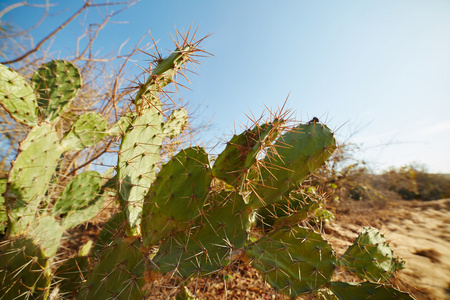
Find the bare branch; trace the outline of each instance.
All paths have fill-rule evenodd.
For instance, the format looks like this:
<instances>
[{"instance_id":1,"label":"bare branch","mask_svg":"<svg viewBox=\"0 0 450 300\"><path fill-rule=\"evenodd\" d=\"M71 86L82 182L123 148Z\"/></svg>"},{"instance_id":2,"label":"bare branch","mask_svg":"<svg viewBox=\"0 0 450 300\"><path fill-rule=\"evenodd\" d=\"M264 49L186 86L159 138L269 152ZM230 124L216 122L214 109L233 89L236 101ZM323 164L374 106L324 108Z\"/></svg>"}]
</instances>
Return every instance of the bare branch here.
<instances>
[{"instance_id":1,"label":"bare branch","mask_svg":"<svg viewBox=\"0 0 450 300\"><path fill-rule=\"evenodd\" d=\"M72 21L80 14L90 5L88 1L82 7L67 20L61 25L43 39L32 49L27 52L21 56L15 59L3 62L1 63L4 64L11 64L19 61L23 59L33 53L39 50L40 47L48 40Z\"/></svg>"}]
</instances>

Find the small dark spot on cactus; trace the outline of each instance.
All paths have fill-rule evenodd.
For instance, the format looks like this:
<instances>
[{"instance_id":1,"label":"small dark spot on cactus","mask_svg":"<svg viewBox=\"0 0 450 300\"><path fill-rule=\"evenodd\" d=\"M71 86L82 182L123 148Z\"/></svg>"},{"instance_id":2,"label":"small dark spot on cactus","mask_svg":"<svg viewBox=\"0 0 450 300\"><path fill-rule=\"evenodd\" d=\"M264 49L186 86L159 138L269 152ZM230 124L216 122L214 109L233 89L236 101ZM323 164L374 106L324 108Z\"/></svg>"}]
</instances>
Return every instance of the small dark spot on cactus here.
<instances>
[{"instance_id":1,"label":"small dark spot on cactus","mask_svg":"<svg viewBox=\"0 0 450 300\"><path fill-rule=\"evenodd\" d=\"M318 123L319 121L320 120L316 117L313 117L313 119L307 123L309 125L314 123Z\"/></svg>"}]
</instances>

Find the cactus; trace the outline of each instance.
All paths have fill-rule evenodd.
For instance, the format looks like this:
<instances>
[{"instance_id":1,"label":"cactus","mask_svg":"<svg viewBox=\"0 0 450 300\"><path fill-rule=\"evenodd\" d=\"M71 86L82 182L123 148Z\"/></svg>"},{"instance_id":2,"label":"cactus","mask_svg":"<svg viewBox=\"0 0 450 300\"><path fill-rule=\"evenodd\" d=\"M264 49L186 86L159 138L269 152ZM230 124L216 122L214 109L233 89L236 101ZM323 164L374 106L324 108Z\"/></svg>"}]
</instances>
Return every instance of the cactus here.
<instances>
[{"instance_id":1,"label":"cactus","mask_svg":"<svg viewBox=\"0 0 450 300\"><path fill-rule=\"evenodd\" d=\"M142 228L143 230L142 234L144 246L154 245L169 234L173 230L183 231L189 227L192 220L200 214L206 200L212 179L210 173L208 156L203 149L197 147L183 150L175 156L162 169L159 173L157 178L145 198L144 213Z\"/></svg>"},{"instance_id":2,"label":"cactus","mask_svg":"<svg viewBox=\"0 0 450 300\"><path fill-rule=\"evenodd\" d=\"M19 239L5 241L0 243L0 283L0 294L2 299L16 299L19 297L35 299L41 298L45 299L48 295L50 284L50 264L49 260L43 252L41 248L30 239L19 238Z\"/></svg>"},{"instance_id":3,"label":"cactus","mask_svg":"<svg viewBox=\"0 0 450 300\"><path fill-rule=\"evenodd\" d=\"M88 206L74 210L69 211L66 216L61 219L61 226L65 229L69 229L76 226L86 222L96 217L102 209L105 199L105 195L100 195L92 202Z\"/></svg>"},{"instance_id":4,"label":"cactus","mask_svg":"<svg viewBox=\"0 0 450 300\"><path fill-rule=\"evenodd\" d=\"M108 137L109 136L118 136L120 137L124 135L128 130L133 120L133 119L137 116L132 113L128 113L120 118L107 132Z\"/></svg>"},{"instance_id":5,"label":"cactus","mask_svg":"<svg viewBox=\"0 0 450 300\"><path fill-rule=\"evenodd\" d=\"M55 255L60 245L60 242L64 232L64 229L54 217L48 215L44 215L35 219L30 225L30 229L26 232L27 236L32 237L35 243L39 244L43 252L47 257L51 257Z\"/></svg>"},{"instance_id":6,"label":"cactus","mask_svg":"<svg viewBox=\"0 0 450 300\"><path fill-rule=\"evenodd\" d=\"M257 161L257 156L277 138L283 129L284 121L276 119L273 123L267 123L260 125L257 124L252 130L247 130L240 134L233 136L222 153L216 158L212 171L214 176L224 181L228 184L234 186L240 186L245 178L244 176L248 173L250 169Z\"/></svg>"},{"instance_id":7,"label":"cactus","mask_svg":"<svg viewBox=\"0 0 450 300\"><path fill-rule=\"evenodd\" d=\"M313 123L309 124L301 124L280 137L265 158L263 163L265 166L261 171L260 179L250 200L252 208L257 208L281 201L284 198L289 197L289 193L299 185L304 180L322 165L330 156L336 147L336 141L333 134L329 128L319 123Z\"/></svg>"},{"instance_id":8,"label":"cactus","mask_svg":"<svg viewBox=\"0 0 450 300\"><path fill-rule=\"evenodd\" d=\"M285 198L278 202L268 205L257 210L257 222L256 226L264 230L271 230L274 228L296 225L301 221L305 219L317 209L320 205L320 198L318 197L313 198L303 193L296 193L290 192L289 198Z\"/></svg>"},{"instance_id":9,"label":"cactus","mask_svg":"<svg viewBox=\"0 0 450 300\"><path fill-rule=\"evenodd\" d=\"M5 200L3 196L3 194L6 190L7 183L7 179L5 178L1 179L0 180L0 238L3 234L4 235L6 227L7 227L7 216L5 204Z\"/></svg>"},{"instance_id":10,"label":"cactus","mask_svg":"<svg viewBox=\"0 0 450 300\"><path fill-rule=\"evenodd\" d=\"M76 122L72 126L69 132L68 131L61 141L61 144L65 151L69 151L82 150L86 148L90 147L94 145L103 139L107 135L107 131L108 124L104 117L97 113L93 112L89 112L80 116Z\"/></svg>"},{"instance_id":11,"label":"cactus","mask_svg":"<svg viewBox=\"0 0 450 300\"><path fill-rule=\"evenodd\" d=\"M182 66L189 58L189 54L194 51L193 45L187 43L184 47L179 47L166 58L158 61L156 67L152 70L151 75L147 80L140 88L137 94L134 102L138 109L156 105L154 102L159 102L158 95L164 87L173 81L175 75Z\"/></svg>"},{"instance_id":12,"label":"cactus","mask_svg":"<svg viewBox=\"0 0 450 300\"><path fill-rule=\"evenodd\" d=\"M255 268L260 271L266 281L277 290L289 296L294 297L304 294L316 291L319 287L327 285L330 281L337 264L335 255L331 245L322 238L322 236L309 229L300 227L287 227L276 231L266 237L264 237L246 247L246 254Z\"/></svg>"},{"instance_id":13,"label":"cactus","mask_svg":"<svg viewBox=\"0 0 450 300\"><path fill-rule=\"evenodd\" d=\"M119 196L122 208L127 217L128 223L127 235L132 236L140 234L140 222L144 197L156 175L156 165L159 160L162 141L164 134L174 137L184 126L186 121L183 111L175 111L165 124L162 121L162 106L158 96L164 87L172 81L177 71L185 61L191 46L187 45L183 50L176 49L169 57L160 61L154 69L145 84L141 85L135 99L138 114L131 123L130 128L122 138L118 161ZM173 119L179 114L181 121Z\"/></svg>"},{"instance_id":14,"label":"cactus","mask_svg":"<svg viewBox=\"0 0 450 300\"><path fill-rule=\"evenodd\" d=\"M72 63L61 60L54 60L43 65L33 74L32 79L34 90L38 93L39 97L37 100L41 115L46 121L53 122L57 121L61 114L76 96L81 86L81 77L77 68Z\"/></svg>"},{"instance_id":15,"label":"cactus","mask_svg":"<svg viewBox=\"0 0 450 300\"><path fill-rule=\"evenodd\" d=\"M128 226L129 235L137 235L140 231L140 223L143 201L143 199L156 175L156 165L159 160L162 141L162 131L161 127L162 119L160 108L155 107L147 110L133 121L129 131L123 136L120 148L117 173L119 186L118 192L123 212L124 212L129 223Z\"/></svg>"},{"instance_id":16,"label":"cactus","mask_svg":"<svg viewBox=\"0 0 450 300\"><path fill-rule=\"evenodd\" d=\"M121 118L108 129L107 121L99 114L91 112L81 115L61 139L55 130L58 121L80 88L81 79L75 66L62 60L47 63L32 76L33 90L22 77L4 66L0 66L0 103L15 120L32 127L21 147L8 175L4 197L8 219L6 239L0 246L0 264L3 268L1 291L12 297L22 294L46 299L52 281L59 286L61 294L80 299L142 299L146 296L144 276L148 281L164 274L184 284L189 278L226 272L231 263L239 260L255 267L269 284L282 293L292 297L309 294L345 299L371 297L412 299L407 295L382 282L404 266L393 254L382 235L372 229L366 229L338 261L330 245L318 232L297 225L320 207L321 199L313 193L297 193L303 181L325 163L336 147L335 135L328 127L316 121L287 128L283 114L232 137L211 167L210 158L202 147L192 147L182 150L165 164L161 160L163 138L174 138L183 131L187 123L187 111L175 108L168 117L160 99L163 88L171 82L195 49L195 45L185 43L164 59L159 59L147 80L140 86L134 101L136 109ZM93 146L107 136L121 138L115 177L110 170L104 181L98 172L88 171L77 175L60 191L49 183L58 177L58 162L67 151L79 151ZM112 187L116 190L120 211L106 223L94 247L87 243L79 254L53 266L64 231L93 217L101 210L106 196L111 194ZM330 282L338 264L368 281L361 283ZM180 297L190 297L184 289Z\"/></svg>"},{"instance_id":17,"label":"cactus","mask_svg":"<svg viewBox=\"0 0 450 300\"><path fill-rule=\"evenodd\" d=\"M188 115L186 110L182 108L180 109L174 110L163 125L163 135L169 138L173 138L179 135L183 131L186 126L188 121L187 120Z\"/></svg>"},{"instance_id":18,"label":"cactus","mask_svg":"<svg viewBox=\"0 0 450 300\"><path fill-rule=\"evenodd\" d=\"M53 281L58 284L59 288L59 295L65 299L73 299L77 295L81 285L85 280L90 270L90 261L88 256L77 256L69 259L62 264L54 271L53 276Z\"/></svg>"},{"instance_id":19,"label":"cactus","mask_svg":"<svg viewBox=\"0 0 450 300\"><path fill-rule=\"evenodd\" d=\"M402 260L395 257L385 238L377 229L370 227L365 227L355 241L353 245L351 245L339 260L340 265L347 268L351 271L357 274L360 278L375 281L384 281L393 275L395 271L403 269L405 264Z\"/></svg>"},{"instance_id":20,"label":"cactus","mask_svg":"<svg viewBox=\"0 0 450 300\"><path fill-rule=\"evenodd\" d=\"M16 121L31 127L36 126L38 122L37 113L37 103L36 96L33 89L21 75L1 64L0 65L0 103L11 116Z\"/></svg>"},{"instance_id":21,"label":"cactus","mask_svg":"<svg viewBox=\"0 0 450 300\"><path fill-rule=\"evenodd\" d=\"M183 231L173 233L163 241L156 256L152 260L155 267L154 271L164 274L168 273L186 278L196 275L212 274L221 270L235 259L237 254L235 251L241 248L245 245L247 238L247 230L249 229L250 223L248 208L242 197L237 193L230 193L225 192L212 195L209 201L209 208L192 223L190 228Z\"/></svg>"},{"instance_id":22,"label":"cactus","mask_svg":"<svg viewBox=\"0 0 450 300\"><path fill-rule=\"evenodd\" d=\"M124 214L118 213L111 217L105 225L102 231L101 231L93 248L93 256L101 256L101 252L108 247L113 243L115 238L120 237L125 234L126 227L125 218Z\"/></svg>"},{"instance_id":23,"label":"cactus","mask_svg":"<svg viewBox=\"0 0 450 300\"><path fill-rule=\"evenodd\" d=\"M21 294L35 299L36 295L45 299L48 295L51 273L50 266L53 262L61 241L65 229L82 223L91 218L101 210L104 198L100 189L102 180L97 172L89 172L76 177L73 184L69 185L61 199L52 206L50 197L53 189L50 183L57 171L59 161L64 152L70 150L79 150L93 145L103 138L108 125L102 116L92 113L83 114L61 142L55 129L59 116L76 95L81 83L78 71L72 64L61 61L47 63L33 75L33 87L37 88L36 93L24 78L0 64L0 103L15 120L32 127L24 141L20 143L18 155L12 163L7 180L2 180L2 185L7 218L7 230L5 240L1 247L2 255L5 259L4 280L5 293L13 298ZM41 107L41 114L45 120L37 120L38 103ZM2 228L5 219L1 216ZM41 97L36 102L36 94Z\"/></svg>"},{"instance_id":24,"label":"cactus","mask_svg":"<svg viewBox=\"0 0 450 300\"><path fill-rule=\"evenodd\" d=\"M86 171L74 177L70 183L66 186L59 199L55 202L54 207L52 212L53 216L62 215L61 224L63 228L68 229L91 219L97 215L102 209L105 198L101 191L102 185L102 179L99 173L95 171Z\"/></svg>"},{"instance_id":25,"label":"cactus","mask_svg":"<svg viewBox=\"0 0 450 300\"><path fill-rule=\"evenodd\" d=\"M378 284L380 283L366 282L359 283L351 282L330 282L330 290L340 299L376 299L397 300L397 299L412 300L413 299L408 293L400 291L388 285Z\"/></svg>"},{"instance_id":26,"label":"cactus","mask_svg":"<svg viewBox=\"0 0 450 300\"><path fill-rule=\"evenodd\" d=\"M53 215L56 216L60 214L65 214L73 210L77 210L83 207L88 205L96 199L100 192L100 189L102 185L102 179L99 173L95 171L86 171L74 177L69 184L67 184L59 199L55 202L53 210Z\"/></svg>"},{"instance_id":27,"label":"cactus","mask_svg":"<svg viewBox=\"0 0 450 300\"><path fill-rule=\"evenodd\" d=\"M145 263L143 254L139 249L139 240L133 241L129 241L122 239L117 239L115 242L103 251L102 258L89 275L88 279L84 282L78 295L77 299L142 299L146 295L141 290L144 280L143 276L145 268Z\"/></svg>"},{"instance_id":28,"label":"cactus","mask_svg":"<svg viewBox=\"0 0 450 300\"><path fill-rule=\"evenodd\" d=\"M63 151L53 126L47 123L44 123L39 126L33 128L29 133L25 140L20 144L19 153L13 163L8 176L8 186L4 196L10 200L6 202L9 220L8 231L10 235L14 235L26 232L29 226L34 219L39 206L44 199L46 193L51 179L55 172L58 161Z\"/></svg>"}]
</instances>

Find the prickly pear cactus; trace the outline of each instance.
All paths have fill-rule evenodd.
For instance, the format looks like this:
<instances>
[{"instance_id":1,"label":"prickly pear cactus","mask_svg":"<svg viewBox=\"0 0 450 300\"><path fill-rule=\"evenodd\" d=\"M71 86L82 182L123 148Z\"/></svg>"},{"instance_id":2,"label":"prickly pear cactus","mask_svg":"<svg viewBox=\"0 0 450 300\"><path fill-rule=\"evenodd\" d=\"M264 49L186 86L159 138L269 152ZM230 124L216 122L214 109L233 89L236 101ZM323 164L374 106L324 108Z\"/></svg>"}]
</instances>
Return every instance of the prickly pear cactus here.
<instances>
[{"instance_id":1,"label":"prickly pear cactus","mask_svg":"<svg viewBox=\"0 0 450 300\"><path fill-rule=\"evenodd\" d=\"M145 292L141 291L144 281L145 260L143 254L139 249L139 240L134 241L130 241L122 239L117 239L114 243L104 250L101 260L97 264L89 275L88 279L84 282L78 295L77 299L143 299Z\"/></svg>"},{"instance_id":2,"label":"prickly pear cactus","mask_svg":"<svg viewBox=\"0 0 450 300\"><path fill-rule=\"evenodd\" d=\"M61 141L61 144L65 151L78 151L93 146L103 139L107 135L107 131L108 123L105 118L101 115L97 113L93 112L89 112L80 116L77 121L73 124L71 128L66 134Z\"/></svg>"},{"instance_id":3,"label":"prickly pear cactus","mask_svg":"<svg viewBox=\"0 0 450 300\"><path fill-rule=\"evenodd\" d=\"M260 272L265 280L273 287L282 293L292 297L296 297L301 295L315 292L321 287L327 285L330 281L336 267L337 263L335 254L329 243L325 241L321 235L307 228L297 227L287 227L276 231L266 237L264 237L246 247L246 256L251 260L251 264Z\"/></svg>"},{"instance_id":4,"label":"prickly pear cactus","mask_svg":"<svg viewBox=\"0 0 450 300\"><path fill-rule=\"evenodd\" d=\"M399 299L406 300L414 300L408 293L400 291L388 285L370 282L354 283L356 282L330 282L330 290L336 295L338 299L378 299L395 300Z\"/></svg>"},{"instance_id":5,"label":"prickly pear cactus","mask_svg":"<svg viewBox=\"0 0 450 300\"><path fill-rule=\"evenodd\" d=\"M295 193L291 192L289 198L285 198L278 202L262 207L257 210L257 221L256 226L264 230L272 230L275 228L281 228L281 227L297 225L301 221L307 218L320 206L321 200L318 196L314 198L304 193Z\"/></svg>"},{"instance_id":6,"label":"prickly pear cactus","mask_svg":"<svg viewBox=\"0 0 450 300\"><path fill-rule=\"evenodd\" d=\"M95 217L102 209L105 198L101 189L102 187L102 179L100 174L95 171L86 171L74 177L70 183L66 186L59 199L55 203L52 213L55 216L61 216L61 226L66 229L67 229L85 222Z\"/></svg>"},{"instance_id":7,"label":"prickly pear cactus","mask_svg":"<svg viewBox=\"0 0 450 300\"><path fill-rule=\"evenodd\" d=\"M43 252L47 257L51 257L55 255L60 245L60 242L64 232L64 229L54 217L47 215L42 216L34 219L30 226L26 234L27 236L32 238L35 243L39 244Z\"/></svg>"},{"instance_id":8,"label":"prickly pear cactus","mask_svg":"<svg viewBox=\"0 0 450 300\"><path fill-rule=\"evenodd\" d=\"M166 85L172 82L174 76L187 59L190 48L188 45L181 50L177 49L165 59L159 61L148 80L141 87L136 95L135 102L138 114L131 122L130 126L122 139L118 161L118 175L119 185L118 192L122 208L128 221L127 235L134 236L141 234L140 226L144 197L156 176L156 166L159 161L162 142L164 136L173 137L180 133L186 124L186 115L184 110L175 110L164 124L163 122L162 105L158 95ZM113 130L117 132L117 128Z\"/></svg>"},{"instance_id":9,"label":"prickly pear cactus","mask_svg":"<svg viewBox=\"0 0 450 300\"><path fill-rule=\"evenodd\" d=\"M339 260L340 265L345 267L357 274L360 278L375 281L384 281L393 275L395 271L403 269L406 264L400 259L395 257L385 238L377 229L370 227L365 227L362 232Z\"/></svg>"},{"instance_id":10,"label":"prickly pear cactus","mask_svg":"<svg viewBox=\"0 0 450 300\"><path fill-rule=\"evenodd\" d=\"M30 239L19 238L19 239L4 241L0 242L0 294L2 299L45 299L48 295L50 287L50 280L51 276L49 260L40 247Z\"/></svg>"},{"instance_id":11,"label":"prickly pear cactus","mask_svg":"<svg viewBox=\"0 0 450 300\"><path fill-rule=\"evenodd\" d=\"M191 227L183 231L174 232L162 242L158 252L153 259L153 263L151 267L154 272L159 272L163 274L169 273L173 276L179 276L186 278L208 274L212 274L221 270L236 258L236 250L244 247L247 240L247 231L250 225L250 211L241 196L237 193L224 193L215 194L211 196L209 208L203 214L198 216L192 223Z\"/></svg>"},{"instance_id":12,"label":"prickly pear cactus","mask_svg":"<svg viewBox=\"0 0 450 300\"><path fill-rule=\"evenodd\" d=\"M16 121L31 127L37 125L38 121L37 114L37 101L35 93L33 89L22 76L4 65L0 64L0 103L11 116Z\"/></svg>"},{"instance_id":13,"label":"prickly pear cactus","mask_svg":"<svg viewBox=\"0 0 450 300\"><path fill-rule=\"evenodd\" d=\"M163 139L161 126L162 120L161 108L159 107L150 108L145 111L132 122L130 130L123 136L120 148L118 160L118 169L117 173L119 186L118 187L118 192L121 203L122 209L125 214L128 221L129 235L136 235L140 233L140 222L143 203L143 199L149 188L156 176L156 164L159 162L162 139Z\"/></svg>"},{"instance_id":14,"label":"prickly pear cactus","mask_svg":"<svg viewBox=\"0 0 450 300\"><path fill-rule=\"evenodd\" d=\"M76 96L81 86L81 77L77 67L75 67L71 62L60 60L54 60L45 64L36 71L32 77L33 86L38 95L38 103L41 116L47 121L52 122L56 120L69 104Z\"/></svg>"},{"instance_id":15,"label":"prickly pear cactus","mask_svg":"<svg viewBox=\"0 0 450 300\"><path fill-rule=\"evenodd\" d=\"M7 183L7 179L5 178L1 179L0 180L0 236L4 235L7 225L7 216L5 204L5 200L3 196L3 194L6 190Z\"/></svg>"},{"instance_id":16,"label":"prickly pear cactus","mask_svg":"<svg viewBox=\"0 0 450 300\"><path fill-rule=\"evenodd\" d=\"M82 284L86 279L90 270L90 260L88 256L77 256L69 259L62 264L54 271L53 276L53 281L59 282L59 295L64 299L74 299L77 295Z\"/></svg>"},{"instance_id":17,"label":"prickly pear cactus","mask_svg":"<svg viewBox=\"0 0 450 300\"><path fill-rule=\"evenodd\" d=\"M261 168L261 172L259 181L251 198L250 203L253 208L257 208L281 201L285 198L289 197L289 193L293 190L310 175L318 169L329 158L336 147L336 142L333 132L323 124L317 123L310 124L301 124L283 135L277 140L273 147L271 147L264 160L264 168Z\"/></svg>"},{"instance_id":18,"label":"prickly pear cactus","mask_svg":"<svg viewBox=\"0 0 450 300\"><path fill-rule=\"evenodd\" d=\"M273 122L260 125L256 125L253 129L244 131L243 133L233 136L222 153L217 158L212 169L213 175L230 185L239 187L242 184L251 168L257 161L258 155L266 149L281 133L283 129L284 121L278 119Z\"/></svg>"},{"instance_id":19,"label":"prickly pear cactus","mask_svg":"<svg viewBox=\"0 0 450 300\"><path fill-rule=\"evenodd\" d=\"M67 184L61 195L59 199L55 202L53 210L53 215L56 216L62 214L66 214L73 210L77 210L83 207L88 205L98 197L100 190L102 186L102 180L101 176L98 172L94 171L88 171L81 173L74 177L69 184Z\"/></svg>"},{"instance_id":20,"label":"prickly pear cactus","mask_svg":"<svg viewBox=\"0 0 450 300\"><path fill-rule=\"evenodd\" d=\"M127 132L130 127L133 120L136 116L135 114L131 113L127 113L127 114L123 116L107 131L107 135L110 136L115 136L122 137Z\"/></svg>"},{"instance_id":21,"label":"prickly pear cactus","mask_svg":"<svg viewBox=\"0 0 450 300\"><path fill-rule=\"evenodd\" d=\"M149 77L140 87L134 100L135 110L123 116L111 127L99 113L88 112L80 116L66 133L58 135L55 129L61 116L76 96L81 85L80 75L75 65L62 61L53 61L46 64L32 76L32 87L17 73L0 64L0 103L15 120L31 127L9 172L4 194L8 222L5 242L0 242L0 292L13 299L25 295L30 298L47 298L52 280L61 295L79 299L145 299L144 281L163 275L183 284L191 278L223 272L234 262L249 263L261 273L268 284L287 296L312 295L333 299L375 298L382 299L413 299L408 295L382 282L404 266L393 254L382 235L372 229L366 229L339 260L328 242L315 230L297 225L320 206L321 200L317 195L296 193L305 179L322 166L336 148L334 134L328 127L316 121L287 128L288 121L279 116L232 137L211 167L211 159L202 147L192 147L182 150L170 160L161 159L163 138L175 138L187 126L187 112L183 109L173 109L170 116L160 100L164 87L173 82L197 45L186 42L165 59L158 59ZM58 183L60 158L68 151L80 151L96 144L107 136L121 138L115 176L110 172L105 181L95 170L76 175L63 189L54 189L52 182ZM89 244L76 256L52 266L65 231L92 218L102 209L106 196L111 195L113 188L121 209L105 225L93 247ZM330 282L338 264L368 281L361 283ZM191 297L186 290L180 297ZM0 201L0 223L2 218Z\"/></svg>"},{"instance_id":22,"label":"prickly pear cactus","mask_svg":"<svg viewBox=\"0 0 450 300\"><path fill-rule=\"evenodd\" d=\"M187 125L188 121L188 115L186 110L182 108L181 109L173 110L171 114L163 125L163 135L169 138L173 138L179 135L184 129Z\"/></svg>"},{"instance_id":23,"label":"prickly pear cactus","mask_svg":"<svg viewBox=\"0 0 450 300\"><path fill-rule=\"evenodd\" d=\"M143 223L142 226L143 230L142 234L144 246L155 245L172 231L183 231L191 227L190 223L196 216L200 215L208 194L212 178L209 166L209 158L205 151L198 147L181 150L173 159L163 166L145 199Z\"/></svg>"},{"instance_id":24,"label":"prickly pear cactus","mask_svg":"<svg viewBox=\"0 0 450 300\"><path fill-rule=\"evenodd\" d=\"M25 140L20 144L19 153L13 162L8 178L8 187L5 195L8 199L6 204L10 221L8 228L9 235L13 235L25 232L34 219L40 203L43 201L51 179L55 172L58 161L63 151L53 126L45 122L39 126L33 128L29 133Z\"/></svg>"}]
</instances>

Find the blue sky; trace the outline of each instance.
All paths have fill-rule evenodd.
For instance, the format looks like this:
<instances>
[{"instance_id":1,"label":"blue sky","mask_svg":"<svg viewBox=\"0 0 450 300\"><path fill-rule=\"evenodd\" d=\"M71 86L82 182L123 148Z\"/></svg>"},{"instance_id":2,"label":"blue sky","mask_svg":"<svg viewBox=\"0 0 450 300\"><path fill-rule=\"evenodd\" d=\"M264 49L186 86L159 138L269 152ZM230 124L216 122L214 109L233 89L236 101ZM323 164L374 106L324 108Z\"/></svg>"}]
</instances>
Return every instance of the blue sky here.
<instances>
[{"instance_id":1,"label":"blue sky","mask_svg":"<svg viewBox=\"0 0 450 300\"><path fill-rule=\"evenodd\" d=\"M141 1L113 19L117 24L109 24L95 45L104 54L115 50L129 37L129 42L124 49L132 47L149 29L161 48L173 49L170 35L177 29L181 30L199 26L198 36L213 34L201 45L215 56L204 58L197 71L200 76L190 75L189 91L183 91L181 96L201 113L193 122L206 123L212 118L211 128L202 138L206 140L230 134L242 124L248 124L246 115L259 116L267 107L274 110L281 106L289 95L287 107L294 109L297 120L308 121L315 116L335 130L338 140L354 142L361 146L356 156L366 161L376 170L413 163L425 164L430 172L450 173L450 1L439 0L427 1L406 0L372 1L180 1ZM33 33L37 41L82 5L83 1L61 1L51 12L60 12L66 8L71 9L49 19ZM96 21L99 13L92 11L89 16L63 31L53 42L52 50L61 49L61 53L68 53L74 49L73 37L87 21ZM37 9L20 8L3 16L3 20L12 20L25 28L38 19ZM144 59L135 64L146 67ZM16 1L3 1L5 6ZM39 4L44 1L28 1Z\"/></svg>"}]
</instances>

